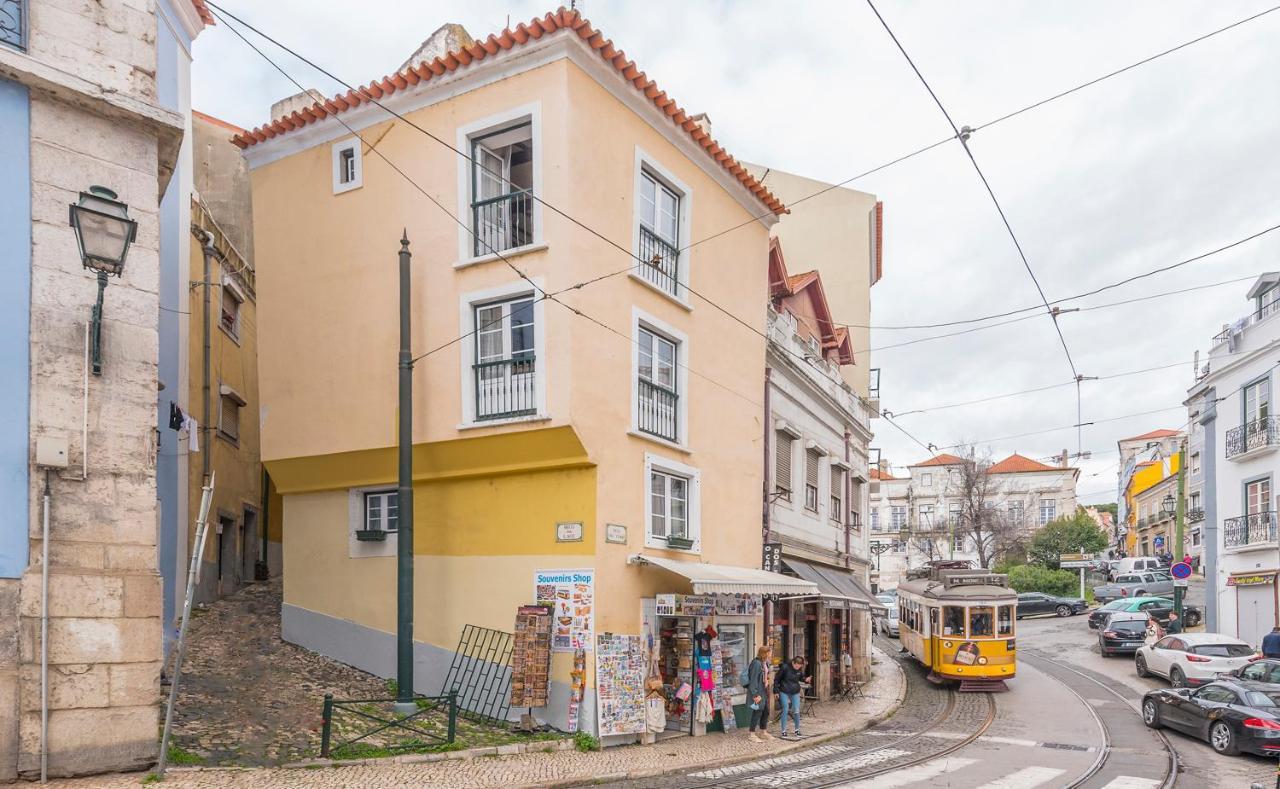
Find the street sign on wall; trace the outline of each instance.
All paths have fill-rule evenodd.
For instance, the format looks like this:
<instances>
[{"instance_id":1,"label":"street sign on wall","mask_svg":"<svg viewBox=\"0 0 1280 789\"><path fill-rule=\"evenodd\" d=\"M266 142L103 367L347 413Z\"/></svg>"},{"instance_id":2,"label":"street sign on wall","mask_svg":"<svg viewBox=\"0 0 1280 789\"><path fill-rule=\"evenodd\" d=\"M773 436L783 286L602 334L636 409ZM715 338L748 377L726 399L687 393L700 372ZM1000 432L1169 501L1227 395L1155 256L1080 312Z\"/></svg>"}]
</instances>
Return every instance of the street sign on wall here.
<instances>
[{"instance_id":1,"label":"street sign on wall","mask_svg":"<svg viewBox=\"0 0 1280 789\"><path fill-rule=\"evenodd\" d=\"M781 573L781 557L782 545L778 542L763 543L762 556L762 569L767 571Z\"/></svg>"}]
</instances>

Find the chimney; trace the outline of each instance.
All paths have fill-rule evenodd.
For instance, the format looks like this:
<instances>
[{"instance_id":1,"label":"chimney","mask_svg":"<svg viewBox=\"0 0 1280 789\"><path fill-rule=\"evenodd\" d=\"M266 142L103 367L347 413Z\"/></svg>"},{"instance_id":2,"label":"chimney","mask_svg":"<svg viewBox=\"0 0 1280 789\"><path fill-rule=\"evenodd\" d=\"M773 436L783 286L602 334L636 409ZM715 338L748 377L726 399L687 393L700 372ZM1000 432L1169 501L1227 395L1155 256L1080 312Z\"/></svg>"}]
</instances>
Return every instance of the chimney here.
<instances>
[{"instance_id":1,"label":"chimney","mask_svg":"<svg viewBox=\"0 0 1280 789\"><path fill-rule=\"evenodd\" d=\"M1062 451L1061 458L1060 466L1063 468L1068 468L1068 463L1069 455L1068 451L1065 447Z\"/></svg>"},{"instance_id":2,"label":"chimney","mask_svg":"<svg viewBox=\"0 0 1280 789\"><path fill-rule=\"evenodd\" d=\"M318 90L310 89L282 99L272 104L270 112L270 116L273 121L292 114L294 112L310 106L315 103L324 101L325 97Z\"/></svg>"},{"instance_id":3,"label":"chimney","mask_svg":"<svg viewBox=\"0 0 1280 789\"><path fill-rule=\"evenodd\" d=\"M439 57L443 58L447 54L473 45L475 41L462 25L455 23L448 23L443 25L430 35L418 48L400 67L400 72L412 65L424 62L429 62Z\"/></svg>"},{"instance_id":4,"label":"chimney","mask_svg":"<svg viewBox=\"0 0 1280 789\"><path fill-rule=\"evenodd\" d=\"M693 115L690 119L697 124L708 136L712 136L712 129L711 120L706 113L700 113Z\"/></svg>"}]
</instances>

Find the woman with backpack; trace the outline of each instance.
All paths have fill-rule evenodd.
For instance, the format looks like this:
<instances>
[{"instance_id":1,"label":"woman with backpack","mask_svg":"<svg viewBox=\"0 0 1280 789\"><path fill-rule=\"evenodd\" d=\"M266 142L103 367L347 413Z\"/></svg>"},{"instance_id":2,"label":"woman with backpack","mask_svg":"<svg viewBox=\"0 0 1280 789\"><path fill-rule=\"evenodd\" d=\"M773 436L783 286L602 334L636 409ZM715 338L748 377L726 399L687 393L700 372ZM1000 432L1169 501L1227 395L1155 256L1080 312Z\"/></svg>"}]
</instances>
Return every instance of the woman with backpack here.
<instances>
[{"instance_id":1,"label":"woman with backpack","mask_svg":"<svg viewBox=\"0 0 1280 789\"><path fill-rule=\"evenodd\" d=\"M756 658L749 664L747 688L748 701L751 711L749 738L756 743L773 738L766 730L769 717L769 703L772 680L772 674L770 665L771 655L771 647L766 645L758 648Z\"/></svg>"}]
</instances>

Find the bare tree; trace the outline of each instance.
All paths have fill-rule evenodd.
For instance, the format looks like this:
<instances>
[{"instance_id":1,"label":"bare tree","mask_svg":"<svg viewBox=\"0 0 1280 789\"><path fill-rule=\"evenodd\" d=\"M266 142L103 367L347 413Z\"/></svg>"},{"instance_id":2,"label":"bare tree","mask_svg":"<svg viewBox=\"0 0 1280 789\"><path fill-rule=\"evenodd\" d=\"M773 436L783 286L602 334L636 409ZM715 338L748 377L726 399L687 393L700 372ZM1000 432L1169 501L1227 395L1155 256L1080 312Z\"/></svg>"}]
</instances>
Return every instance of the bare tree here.
<instances>
[{"instance_id":1,"label":"bare tree","mask_svg":"<svg viewBox=\"0 0 1280 789\"><path fill-rule=\"evenodd\" d=\"M987 569L999 558L1012 554L1025 554L1026 530L1008 510L1000 506L1005 493L994 476L988 472L993 463L989 454L979 455L971 444L960 447L961 464L954 466L949 488L949 497L961 505L955 526L956 534L974 546L980 567Z\"/></svg>"}]
</instances>

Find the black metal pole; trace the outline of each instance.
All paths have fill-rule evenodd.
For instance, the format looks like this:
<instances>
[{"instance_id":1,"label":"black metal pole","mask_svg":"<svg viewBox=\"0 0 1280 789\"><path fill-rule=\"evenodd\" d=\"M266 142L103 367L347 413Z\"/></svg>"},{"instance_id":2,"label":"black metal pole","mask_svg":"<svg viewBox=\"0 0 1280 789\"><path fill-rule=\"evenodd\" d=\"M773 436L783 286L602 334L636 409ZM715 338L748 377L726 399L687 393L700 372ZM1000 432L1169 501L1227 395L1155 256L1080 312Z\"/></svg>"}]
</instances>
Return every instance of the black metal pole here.
<instances>
[{"instance_id":1,"label":"black metal pole","mask_svg":"<svg viewBox=\"0 0 1280 789\"><path fill-rule=\"evenodd\" d=\"M397 585L397 705L400 711L411 711L414 706L413 659L413 525L412 454L412 376L413 362L410 347L411 307L409 242L406 229L402 237L399 255L399 299L400 321L399 373L399 431Z\"/></svg>"},{"instance_id":2,"label":"black metal pole","mask_svg":"<svg viewBox=\"0 0 1280 789\"><path fill-rule=\"evenodd\" d=\"M97 278L98 287L96 304L92 311L92 371L95 376L100 376L102 372L101 333L103 314L104 293L108 282L108 274L103 271L97 271Z\"/></svg>"}]
</instances>

